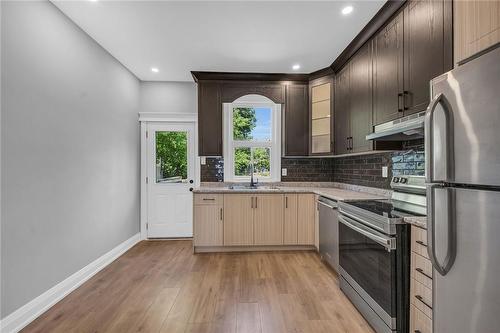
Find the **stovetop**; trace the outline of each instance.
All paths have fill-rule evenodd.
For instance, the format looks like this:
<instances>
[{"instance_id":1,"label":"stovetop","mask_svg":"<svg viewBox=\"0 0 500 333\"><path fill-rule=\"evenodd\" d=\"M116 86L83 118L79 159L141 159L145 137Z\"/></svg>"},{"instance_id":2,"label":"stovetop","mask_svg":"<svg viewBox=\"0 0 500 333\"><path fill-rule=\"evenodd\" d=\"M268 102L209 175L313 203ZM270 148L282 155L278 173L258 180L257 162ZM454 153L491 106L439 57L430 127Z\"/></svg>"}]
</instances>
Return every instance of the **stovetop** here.
<instances>
[{"instance_id":1,"label":"stovetop","mask_svg":"<svg viewBox=\"0 0 500 333\"><path fill-rule=\"evenodd\" d=\"M409 212L399 207L398 202L393 200L368 200L366 201L359 201L349 202L348 204L356 207L385 218L392 219L399 218L407 216L425 216L414 212Z\"/></svg>"}]
</instances>

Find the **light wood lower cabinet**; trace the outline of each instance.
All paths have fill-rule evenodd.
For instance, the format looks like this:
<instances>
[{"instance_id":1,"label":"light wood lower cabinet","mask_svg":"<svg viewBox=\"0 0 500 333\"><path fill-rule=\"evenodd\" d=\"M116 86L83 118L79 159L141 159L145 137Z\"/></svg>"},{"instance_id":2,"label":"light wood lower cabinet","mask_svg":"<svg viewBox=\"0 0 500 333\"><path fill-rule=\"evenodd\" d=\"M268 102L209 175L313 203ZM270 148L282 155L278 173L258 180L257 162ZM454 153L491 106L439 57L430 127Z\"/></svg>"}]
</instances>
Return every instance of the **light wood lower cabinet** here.
<instances>
[{"instance_id":1,"label":"light wood lower cabinet","mask_svg":"<svg viewBox=\"0 0 500 333\"><path fill-rule=\"evenodd\" d=\"M297 213L298 205L297 207L298 199L297 194L285 194L284 197L285 203L284 212L283 235L283 241L284 245L294 245L298 244L297 239Z\"/></svg>"},{"instance_id":2,"label":"light wood lower cabinet","mask_svg":"<svg viewBox=\"0 0 500 333\"><path fill-rule=\"evenodd\" d=\"M298 194L297 215L297 229L298 245L315 245L315 199L314 194Z\"/></svg>"},{"instance_id":3,"label":"light wood lower cabinet","mask_svg":"<svg viewBox=\"0 0 500 333\"><path fill-rule=\"evenodd\" d=\"M432 285L433 271L431 262L425 255L427 255L426 230L412 225L411 230L411 241L412 245L411 250L410 277L410 332L432 333Z\"/></svg>"},{"instance_id":4,"label":"light wood lower cabinet","mask_svg":"<svg viewBox=\"0 0 500 333\"><path fill-rule=\"evenodd\" d=\"M224 246L235 246L254 245L254 195L238 194L232 194L228 195L224 195Z\"/></svg>"},{"instance_id":5,"label":"light wood lower cabinet","mask_svg":"<svg viewBox=\"0 0 500 333\"><path fill-rule=\"evenodd\" d=\"M199 248L206 247L215 247L282 246L313 246L315 242L315 220L316 214L314 194L195 194L194 203L194 246Z\"/></svg>"},{"instance_id":6,"label":"light wood lower cabinet","mask_svg":"<svg viewBox=\"0 0 500 333\"><path fill-rule=\"evenodd\" d=\"M223 195L217 194L212 194L208 195L202 194L195 194L194 199L194 233L196 236L194 239L194 246L223 246Z\"/></svg>"},{"instance_id":7,"label":"light wood lower cabinet","mask_svg":"<svg viewBox=\"0 0 500 333\"><path fill-rule=\"evenodd\" d=\"M283 204L284 199L283 195L269 194L263 194L255 196L254 215L254 245L283 245L283 213L284 215Z\"/></svg>"}]
</instances>

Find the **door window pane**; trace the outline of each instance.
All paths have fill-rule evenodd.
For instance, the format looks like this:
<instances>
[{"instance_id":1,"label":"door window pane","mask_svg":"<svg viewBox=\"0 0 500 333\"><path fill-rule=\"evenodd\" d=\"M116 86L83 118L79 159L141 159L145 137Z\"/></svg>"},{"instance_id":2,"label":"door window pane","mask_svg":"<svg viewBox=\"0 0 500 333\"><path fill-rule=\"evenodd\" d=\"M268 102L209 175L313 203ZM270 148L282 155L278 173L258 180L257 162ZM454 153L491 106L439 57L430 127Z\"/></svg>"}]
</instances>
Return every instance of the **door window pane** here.
<instances>
[{"instance_id":1,"label":"door window pane","mask_svg":"<svg viewBox=\"0 0 500 333\"><path fill-rule=\"evenodd\" d=\"M165 131L159 131L155 133L156 145L156 183L160 182L177 183L186 181L188 172L187 157L187 132Z\"/></svg>"},{"instance_id":2,"label":"door window pane","mask_svg":"<svg viewBox=\"0 0 500 333\"><path fill-rule=\"evenodd\" d=\"M255 108L238 107L233 109L233 139L239 141L248 141L252 140L257 141L271 141L271 108L267 107Z\"/></svg>"}]
</instances>

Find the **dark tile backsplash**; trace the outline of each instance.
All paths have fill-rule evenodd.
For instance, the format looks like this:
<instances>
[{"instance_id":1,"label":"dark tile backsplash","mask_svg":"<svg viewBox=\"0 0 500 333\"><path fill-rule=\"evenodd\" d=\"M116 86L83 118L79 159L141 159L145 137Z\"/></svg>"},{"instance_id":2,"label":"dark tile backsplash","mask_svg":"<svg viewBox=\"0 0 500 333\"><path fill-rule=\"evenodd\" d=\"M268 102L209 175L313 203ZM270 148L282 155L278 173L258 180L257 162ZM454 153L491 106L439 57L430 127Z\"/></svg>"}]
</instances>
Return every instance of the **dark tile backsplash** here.
<instances>
[{"instance_id":1,"label":"dark tile backsplash","mask_svg":"<svg viewBox=\"0 0 500 333\"><path fill-rule=\"evenodd\" d=\"M287 168L287 176L282 176L281 178L283 182L329 182L333 181L334 169L333 167L335 162L333 158L282 158L281 163L281 168Z\"/></svg>"},{"instance_id":2,"label":"dark tile backsplash","mask_svg":"<svg viewBox=\"0 0 500 333\"><path fill-rule=\"evenodd\" d=\"M206 164L201 166L201 182L224 182L223 157L206 157Z\"/></svg>"},{"instance_id":3,"label":"dark tile backsplash","mask_svg":"<svg viewBox=\"0 0 500 333\"><path fill-rule=\"evenodd\" d=\"M283 182L328 182L332 181L365 186L389 189L392 176L403 175L424 175L425 157L423 140L407 141L403 145L403 151L334 158L282 158L281 167L287 169L287 176L280 177ZM206 157L206 164L201 166L201 182L223 182L223 157L213 158ZM388 166L388 178L382 178L382 166Z\"/></svg>"},{"instance_id":4,"label":"dark tile backsplash","mask_svg":"<svg viewBox=\"0 0 500 333\"><path fill-rule=\"evenodd\" d=\"M392 153L378 153L380 154L375 154L343 157L334 159L334 174L333 179L335 182L339 182L357 185L390 189L391 171L391 161ZM388 166L388 178L382 178L382 166Z\"/></svg>"}]
</instances>

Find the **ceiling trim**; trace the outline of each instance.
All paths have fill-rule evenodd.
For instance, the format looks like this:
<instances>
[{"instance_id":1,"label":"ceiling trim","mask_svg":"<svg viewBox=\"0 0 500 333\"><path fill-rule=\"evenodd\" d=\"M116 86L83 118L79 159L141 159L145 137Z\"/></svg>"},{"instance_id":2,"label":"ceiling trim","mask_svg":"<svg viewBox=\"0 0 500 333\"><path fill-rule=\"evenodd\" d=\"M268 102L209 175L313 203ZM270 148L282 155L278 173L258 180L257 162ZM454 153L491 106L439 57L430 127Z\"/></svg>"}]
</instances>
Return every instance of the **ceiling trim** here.
<instances>
[{"instance_id":1,"label":"ceiling trim","mask_svg":"<svg viewBox=\"0 0 500 333\"><path fill-rule=\"evenodd\" d=\"M241 72L222 72L200 71L191 71L191 74L195 82L202 80L227 81L292 81L309 82L309 74L280 73L263 73Z\"/></svg>"}]
</instances>

